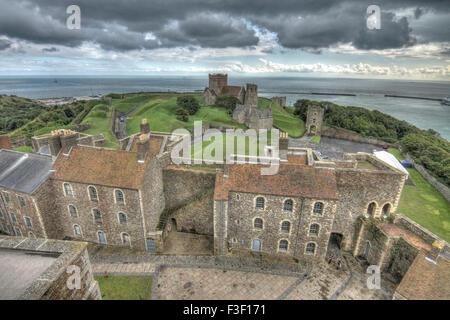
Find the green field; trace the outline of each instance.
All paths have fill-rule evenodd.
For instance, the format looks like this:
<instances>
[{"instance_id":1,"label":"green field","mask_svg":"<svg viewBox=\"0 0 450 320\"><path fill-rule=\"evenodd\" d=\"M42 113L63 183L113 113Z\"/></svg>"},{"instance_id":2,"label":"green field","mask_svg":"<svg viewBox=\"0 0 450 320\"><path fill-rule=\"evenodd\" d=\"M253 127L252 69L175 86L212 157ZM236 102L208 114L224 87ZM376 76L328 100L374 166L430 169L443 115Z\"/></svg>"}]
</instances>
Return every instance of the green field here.
<instances>
[{"instance_id":1,"label":"green field","mask_svg":"<svg viewBox=\"0 0 450 320\"><path fill-rule=\"evenodd\" d=\"M103 300L151 300L151 292L153 277L143 276L109 276L106 278L103 276L95 276L94 278L98 282Z\"/></svg>"},{"instance_id":2,"label":"green field","mask_svg":"<svg viewBox=\"0 0 450 320\"><path fill-rule=\"evenodd\" d=\"M106 142L106 147L113 148L117 148L118 144L116 139L110 129L112 109L112 107L104 104L99 104L94 107L85 118L82 122L82 124L86 123L90 123L90 128L86 131L84 133L93 135L98 134L103 134L105 138Z\"/></svg>"},{"instance_id":3,"label":"green field","mask_svg":"<svg viewBox=\"0 0 450 320\"><path fill-rule=\"evenodd\" d=\"M176 102L177 98L180 94L172 93L151 93L143 94L125 95L123 99L119 99L116 95L112 100L111 106L103 104L95 106L82 122L83 123L89 122L91 128L85 132L91 134L103 134L107 142L107 147L116 148L118 143L110 130L111 117L113 108L123 113L128 111L138 104L145 103L134 112L127 119L126 127L128 135L138 133L140 129L140 124L143 118L148 118L152 131L167 132L171 132L179 128L185 128L190 129L194 127L194 121L200 121L215 126L221 126L245 129L245 125L236 123L225 109L212 106L201 106L196 114L189 116L189 120L186 122L181 121L176 118L175 111L178 107ZM292 137L298 137L302 136L305 130L304 122L277 104L272 104L272 111L274 118L274 126L280 130L286 132ZM266 98L259 98L259 108L266 108L270 106L270 100ZM202 98L201 94L193 94L201 105Z\"/></svg>"},{"instance_id":4,"label":"green field","mask_svg":"<svg viewBox=\"0 0 450 320\"><path fill-rule=\"evenodd\" d=\"M410 174L410 177L417 186L411 186L405 185L401 197L397 212L408 217L440 237L449 242L450 240L450 206L446 199L431 185L428 183L416 169L407 169ZM400 160L404 160L404 158L398 150L393 148L387 150Z\"/></svg>"},{"instance_id":5,"label":"green field","mask_svg":"<svg viewBox=\"0 0 450 320\"><path fill-rule=\"evenodd\" d=\"M222 152L222 157L218 157L224 160L228 159L230 154L242 154L249 155L250 151L250 145L253 149L252 153L258 155L263 155L264 151L262 148L267 145L271 145L271 140L270 132L268 132L268 139L266 144L265 142L261 149L258 142L260 142L259 138L253 137L239 137L228 135L223 135L212 138L208 140L204 140L201 145L197 144L191 148L191 157L196 159L209 160L214 160L216 153L214 148L219 147L221 144L214 143L216 139L221 138L222 140L222 147L223 149L218 152ZM245 139L245 152L239 152L237 147L238 139ZM234 147L226 149L227 143L230 139L234 139L234 143L232 142Z\"/></svg>"}]
</instances>

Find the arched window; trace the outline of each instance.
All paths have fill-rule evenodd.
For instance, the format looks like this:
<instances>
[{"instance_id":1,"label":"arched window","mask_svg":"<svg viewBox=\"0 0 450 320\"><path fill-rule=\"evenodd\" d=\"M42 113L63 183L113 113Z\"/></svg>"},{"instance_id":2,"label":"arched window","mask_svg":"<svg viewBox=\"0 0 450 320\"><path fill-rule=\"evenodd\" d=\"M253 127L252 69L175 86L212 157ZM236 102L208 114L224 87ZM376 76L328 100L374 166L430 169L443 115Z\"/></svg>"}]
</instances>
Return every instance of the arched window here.
<instances>
[{"instance_id":1,"label":"arched window","mask_svg":"<svg viewBox=\"0 0 450 320\"><path fill-rule=\"evenodd\" d=\"M383 211L383 215L386 216L388 216L390 213L391 207L392 206L388 203L384 205L382 211Z\"/></svg>"},{"instance_id":2,"label":"arched window","mask_svg":"<svg viewBox=\"0 0 450 320\"><path fill-rule=\"evenodd\" d=\"M74 225L74 232L75 236L80 237L82 237L82 234L81 229L79 225Z\"/></svg>"},{"instance_id":3,"label":"arched window","mask_svg":"<svg viewBox=\"0 0 450 320\"><path fill-rule=\"evenodd\" d=\"M266 200L262 197L258 197L257 199L256 197L256 209L264 209L265 201Z\"/></svg>"},{"instance_id":4,"label":"arched window","mask_svg":"<svg viewBox=\"0 0 450 320\"><path fill-rule=\"evenodd\" d=\"M106 244L106 238L104 233L100 231L96 234L98 235L98 239L100 243Z\"/></svg>"},{"instance_id":5,"label":"arched window","mask_svg":"<svg viewBox=\"0 0 450 320\"><path fill-rule=\"evenodd\" d=\"M288 221L283 221L281 227L281 231L284 232L289 233L290 231L290 222Z\"/></svg>"},{"instance_id":6,"label":"arched window","mask_svg":"<svg viewBox=\"0 0 450 320\"><path fill-rule=\"evenodd\" d=\"M20 229L21 228L15 227L16 236L22 237L22 233Z\"/></svg>"},{"instance_id":7,"label":"arched window","mask_svg":"<svg viewBox=\"0 0 450 320\"><path fill-rule=\"evenodd\" d=\"M122 233L122 243L125 245L130 245L130 238L128 234L126 233Z\"/></svg>"},{"instance_id":8,"label":"arched window","mask_svg":"<svg viewBox=\"0 0 450 320\"><path fill-rule=\"evenodd\" d=\"M371 202L368 207L367 210L367 215L369 216L373 216L373 215L375 212L376 207L376 203L375 202Z\"/></svg>"},{"instance_id":9,"label":"arched window","mask_svg":"<svg viewBox=\"0 0 450 320\"><path fill-rule=\"evenodd\" d=\"M118 217L119 215L119 220L120 224L126 224L127 222L127 218L125 213L121 212L119 212Z\"/></svg>"},{"instance_id":10,"label":"arched window","mask_svg":"<svg viewBox=\"0 0 450 320\"><path fill-rule=\"evenodd\" d=\"M34 232L29 232L28 236L29 234L29 238L31 238L35 239L36 238L34 234L32 233Z\"/></svg>"},{"instance_id":11,"label":"arched window","mask_svg":"<svg viewBox=\"0 0 450 320\"><path fill-rule=\"evenodd\" d=\"M279 243L279 250L282 251L287 251L288 249L288 241L286 240L281 240Z\"/></svg>"},{"instance_id":12,"label":"arched window","mask_svg":"<svg viewBox=\"0 0 450 320\"><path fill-rule=\"evenodd\" d=\"M309 234L312 235L318 235L319 233L320 226L317 224L311 224L309 231Z\"/></svg>"},{"instance_id":13,"label":"arched window","mask_svg":"<svg viewBox=\"0 0 450 320\"><path fill-rule=\"evenodd\" d=\"M290 199L286 200L284 202L284 210L288 211L292 211L293 209L293 201Z\"/></svg>"},{"instance_id":14,"label":"arched window","mask_svg":"<svg viewBox=\"0 0 450 320\"><path fill-rule=\"evenodd\" d=\"M315 243L308 243L306 247L306 253L309 254L314 254L315 252L315 247L316 247Z\"/></svg>"},{"instance_id":15,"label":"arched window","mask_svg":"<svg viewBox=\"0 0 450 320\"><path fill-rule=\"evenodd\" d=\"M18 196L18 200L21 207L25 207L26 206L25 201L23 197L18 195L17 198Z\"/></svg>"},{"instance_id":16,"label":"arched window","mask_svg":"<svg viewBox=\"0 0 450 320\"><path fill-rule=\"evenodd\" d=\"M73 194L71 186L69 183L64 183L64 187L65 195L68 196L72 196Z\"/></svg>"},{"instance_id":17,"label":"arched window","mask_svg":"<svg viewBox=\"0 0 450 320\"><path fill-rule=\"evenodd\" d=\"M259 229L263 229L263 220L260 218L256 218L254 221L254 228Z\"/></svg>"},{"instance_id":18,"label":"arched window","mask_svg":"<svg viewBox=\"0 0 450 320\"><path fill-rule=\"evenodd\" d=\"M77 214L77 210L75 206L71 205L69 205L68 208L69 208L69 212L72 217L76 217L78 216Z\"/></svg>"},{"instance_id":19,"label":"arched window","mask_svg":"<svg viewBox=\"0 0 450 320\"><path fill-rule=\"evenodd\" d=\"M115 190L115 195L116 203L120 204L124 204L124 195L122 191L120 190Z\"/></svg>"},{"instance_id":20,"label":"arched window","mask_svg":"<svg viewBox=\"0 0 450 320\"><path fill-rule=\"evenodd\" d=\"M16 217L14 213L10 212L11 219L13 223L17 223Z\"/></svg>"},{"instance_id":21,"label":"arched window","mask_svg":"<svg viewBox=\"0 0 450 320\"><path fill-rule=\"evenodd\" d=\"M102 217L100 211L97 209L93 209L93 211L94 221L98 223L102 223Z\"/></svg>"},{"instance_id":22,"label":"arched window","mask_svg":"<svg viewBox=\"0 0 450 320\"><path fill-rule=\"evenodd\" d=\"M32 228L31 218L30 220L30 218L25 216L24 218L25 224L27 227L28 228Z\"/></svg>"},{"instance_id":23,"label":"arched window","mask_svg":"<svg viewBox=\"0 0 450 320\"><path fill-rule=\"evenodd\" d=\"M92 186L90 186L89 189L89 194L90 200L95 201L99 200L98 199L98 196L96 188Z\"/></svg>"},{"instance_id":24,"label":"arched window","mask_svg":"<svg viewBox=\"0 0 450 320\"><path fill-rule=\"evenodd\" d=\"M313 213L318 215L322 215L323 211L323 203L321 202L317 202L314 204L314 208Z\"/></svg>"}]
</instances>

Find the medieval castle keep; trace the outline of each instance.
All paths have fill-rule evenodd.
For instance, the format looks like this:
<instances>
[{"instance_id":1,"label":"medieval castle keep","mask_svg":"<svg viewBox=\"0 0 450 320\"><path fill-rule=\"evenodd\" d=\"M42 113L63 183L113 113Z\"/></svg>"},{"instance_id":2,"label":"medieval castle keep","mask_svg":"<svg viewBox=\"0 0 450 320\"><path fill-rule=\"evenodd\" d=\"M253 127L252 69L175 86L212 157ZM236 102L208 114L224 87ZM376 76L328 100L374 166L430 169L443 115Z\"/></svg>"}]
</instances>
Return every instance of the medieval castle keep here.
<instances>
[{"instance_id":1,"label":"medieval castle keep","mask_svg":"<svg viewBox=\"0 0 450 320\"><path fill-rule=\"evenodd\" d=\"M233 120L241 124L245 124L248 128L257 130L262 129L266 129L270 130L272 128L273 118L270 108L264 110L258 109L258 88L256 84L247 84L246 89L242 86L228 86L228 74L209 74L209 87L204 88L203 97L203 105L214 105L218 96L223 95L236 97L240 103L236 107L233 113Z\"/></svg>"},{"instance_id":2,"label":"medieval castle keep","mask_svg":"<svg viewBox=\"0 0 450 320\"><path fill-rule=\"evenodd\" d=\"M313 150L306 148L289 148L287 135L282 135L279 144L280 167L276 175L260 175L261 164L227 164L215 173L184 169L171 164L170 151L182 138L173 140L168 134L150 132L150 123L144 119L141 124L141 131L120 141L118 149L106 149L91 145L80 145L80 138L64 139L70 132L57 131L43 138L47 139L49 154L30 154L4 149L0 150L0 227L7 234L33 238L76 239L104 244L130 247L151 252L163 252L164 240L170 230L196 232L214 236L214 250L217 255L243 254L256 251L266 254L311 259L324 259L330 238L336 240L344 250L359 252L361 235L357 227L358 218L366 216L382 219L396 212L406 175L369 154L346 154L343 160L325 161ZM195 197L197 206L187 205ZM59 148L59 152L53 158L51 153Z\"/></svg>"}]
</instances>

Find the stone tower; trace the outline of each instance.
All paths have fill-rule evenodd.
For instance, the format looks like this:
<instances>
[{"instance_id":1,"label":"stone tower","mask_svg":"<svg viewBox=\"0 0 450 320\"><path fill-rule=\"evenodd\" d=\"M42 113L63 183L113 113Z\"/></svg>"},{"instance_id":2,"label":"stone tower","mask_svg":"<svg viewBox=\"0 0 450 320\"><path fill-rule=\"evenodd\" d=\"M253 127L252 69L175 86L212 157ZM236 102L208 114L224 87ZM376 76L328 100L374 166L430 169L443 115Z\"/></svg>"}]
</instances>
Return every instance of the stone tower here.
<instances>
[{"instance_id":1,"label":"stone tower","mask_svg":"<svg viewBox=\"0 0 450 320\"><path fill-rule=\"evenodd\" d=\"M311 106L312 105L308 106L307 115L306 126L307 134L315 134L319 135L321 134L321 130L324 114L324 109L320 106L315 106L317 105Z\"/></svg>"},{"instance_id":2,"label":"stone tower","mask_svg":"<svg viewBox=\"0 0 450 320\"><path fill-rule=\"evenodd\" d=\"M244 105L246 106L250 106L257 107L258 105L258 88L256 84L251 84L247 83L247 88L245 94L245 98Z\"/></svg>"},{"instance_id":3,"label":"stone tower","mask_svg":"<svg viewBox=\"0 0 450 320\"><path fill-rule=\"evenodd\" d=\"M223 87L227 86L227 81L228 75L226 74L209 74L209 88L214 90L217 93L215 94L220 94L223 88Z\"/></svg>"}]
</instances>

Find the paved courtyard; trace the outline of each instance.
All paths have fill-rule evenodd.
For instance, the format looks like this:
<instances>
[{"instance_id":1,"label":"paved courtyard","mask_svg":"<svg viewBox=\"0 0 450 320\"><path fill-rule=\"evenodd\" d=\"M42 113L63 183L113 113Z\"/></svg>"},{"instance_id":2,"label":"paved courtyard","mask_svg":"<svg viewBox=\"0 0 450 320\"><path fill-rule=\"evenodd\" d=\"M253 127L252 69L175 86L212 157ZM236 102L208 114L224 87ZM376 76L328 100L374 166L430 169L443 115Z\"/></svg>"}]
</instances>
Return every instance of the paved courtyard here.
<instances>
[{"instance_id":1,"label":"paved courtyard","mask_svg":"<svg viewBox=\"0 0 450 320\"><path fill-rule=\"evenodd\" d=\"M298 300L318 300L335 299L344 300L365 299L370 300L391 299L396 284L382 277L381 290L369 290L366 285L366 280L369 275L365 273L365 267L357 260L346 253L341 270L336 270L336 260L330 264L326 262L302 265L282 264L277 266L250 260L227 258L184 256L149 256L146 262L124 263L93 262L93 270L95 274L102 275L106 270L111 275L149 275L154 276L154 284L152 294L152 299L166 300L171 299L196 300L217 299L251 299L260 300L275 299Z\"/></svg>"},{"instance_id":2,"label":"paved courtyard","mask_svg":"<svg viewBox=\"0 0 450 320\"><path fill-rule=\"evenodd\" d=\"M304 137L297 139L290 139L289 144L290 147L306 147L321 151L322 154L328 156L332 160L339 160L343 159L343 153L356 153L358 152L373 153L374 150L379 151L384 150L380 147L375 145L365 143L355 142L347 140L337 139L326 137L321 137L319 144L314 143L309 141L312 137L305 135Z\"/></svg>"}]
</instances>

